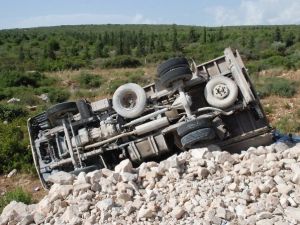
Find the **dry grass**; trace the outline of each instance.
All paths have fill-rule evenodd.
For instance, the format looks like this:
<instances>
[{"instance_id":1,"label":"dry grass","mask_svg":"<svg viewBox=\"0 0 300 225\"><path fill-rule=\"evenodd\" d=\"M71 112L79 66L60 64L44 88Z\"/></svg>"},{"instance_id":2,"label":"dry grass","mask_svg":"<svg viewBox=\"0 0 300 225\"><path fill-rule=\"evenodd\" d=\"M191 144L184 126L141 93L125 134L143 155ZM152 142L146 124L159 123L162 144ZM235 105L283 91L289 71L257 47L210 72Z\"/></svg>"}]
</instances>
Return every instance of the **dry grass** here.
<instances>
[{"instance_id":1,"label":"dry grass","mask_svg":"<svg viewBox=\"0 0 300 225\"><path fill-rule=\"evenodd\" d=\"M296 95L290 98L286 98L277 96L268 96L261 100L262 104L267 112L271 111L270 113L266 113L270 122L273 126L280 124L280 121L285 118L289 118L291 125L298 126L300 123L300 116L298 112L300 111L300 89L298 89ZM300 85L300 70L294 71L286 71L282 70L274 72L274 70L270 70L266 71L262 71L259 75L264 76L268 76L270 77L275 76L279 77L298 82ZM299 135L300 131L295 132Z\"/></svg>"}]
</instances>

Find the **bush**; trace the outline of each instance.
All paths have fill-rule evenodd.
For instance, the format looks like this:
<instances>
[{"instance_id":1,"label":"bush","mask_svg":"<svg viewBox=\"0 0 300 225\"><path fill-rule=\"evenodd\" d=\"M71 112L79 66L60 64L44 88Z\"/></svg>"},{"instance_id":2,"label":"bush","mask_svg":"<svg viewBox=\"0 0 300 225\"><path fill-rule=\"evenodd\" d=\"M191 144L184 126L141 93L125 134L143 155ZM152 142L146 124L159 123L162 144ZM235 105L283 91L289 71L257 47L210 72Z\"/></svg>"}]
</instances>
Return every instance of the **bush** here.
<instances>
[{"instance_id":1,"label":"bush","mask_svg":"<svg viewBox=\"0 0 300 225\"><path fill-rule=\"evenodd\" d=\"M68 91L59 89L58 88L54 88L53 90L52 88L48 94L48 98L49 97L51 103L58 103L66 101L70 97L70 93Z\"/></svg>"},{"instance_id":2,"label":"bush","mask_svg":"<svg viewBox=\"0 0 300 225\"><path fill-rule=\"evenodd\" d=\"M295 95L297 91L297 86L295 82L283 78L273 77L269 77L265 78L258 78L254 83L256 87L257 93L258 91L259 96L264 97L271 95L277 95L281 97L291 97Z\"/></svg>"},{"instance_id":3,"label":"bush","mask_svg":"<svg viewBox=\"0 0 300 225\"><path fill-rule=\"evenodd\" d=\"M8 205L11 201L13 201L22 202L26 204L32 204L33 202L32 197L29 193L25 192L22 188L18 187L17 188L13 190L6 193L5 194L5 195L0 197L0 215L7 204Z\"/></svg>"},{"instance_id":4,"label":"bush","mask_svg":"<svg viewBox=\"0 0 300 225\"><path fill-rule=\"evenodd\" d=\"M115 79L110 81L107 88L107 93L109 94L113 94L116 89L120 86L126 83L137 83L141 85L143 85L147 82L146 81L144 77L144 71L142 70L139 70L135 71L122 73L114 74Z\"/></svg>"},{"instance_id":5,"label":"bush","mask_svg":"<svg viewBox=\"0 0 300 225\"><path fill-rule=\"evenodd\" d=\"M7 172L13 169L16 169L26 171L32 171L32 158L30 149L28 148L29 144L28 133L26 125L26 118L20 118L6 124L2 124L0 127L0 163L1 161L0 168L0 173Z\"/></svg>"},{"instance_id":6,"label":"bush","mask_svg":"<svg viewBox=\"0 0 300 225\"><path fill-rule=\"evenodd\" d=\"M87 73L81 73L77 78L78 83L79 81L80 87L87 88L99 88L103 81L102 77L95 75Z\"/></svg>"},{"instance_id":7,"label":"bush","mask_svg":"<svg viewBox=\"0 0 300 225\"><path fill-rule=\"evenodd\" d=\"M9 87L18 87L23 86L27 87L28 86L35 87L39 87L43 85L50 85L54 84L56 80L53 78L48 78L44 75L38 72L25 72L14 70L12 71L1 71L0 74L0 86L4 88Z\"/></svg>"},{"instance_id":8,"label":"bush","mask_svg":"<svg viewBox=\"0 0 300 225\"><path fill-rule=\"evenodd\" d=\"M299 121L298 121L290 116L286 116L281 118L275 123L276 130L277 129L283 133L296 133L300 132L300 125Z\"/></svg>"},{"instance_id":9,"label":"bush","mask_svg":"<svg viewBox=\"0 0 300 225\"><path fill-rule=\"evenodd\" d=\"M110 82L107 89L107 93L109 94L113 94L118 87L128 82L125 81L127 80L122 80L116 79L118 80L114 80L110 81Z\"/></svg>"},{"instance_id":10,"label":"bush","mask_svg":"<svg viewBox=\"0 0 300 225\"><path fill-rule=\"evenodd\" d=\"M117 56L106 60L102 63L102 67L105 68L135 68L141 66L142 64L138 59L128 56Z\"/></svg>"},{"instance_id":11,"label":"bush","mask_svg":"<svg viewBox=\"0 0 300 225\"><path fill-rule=\"evenodd\" d=\"M2 105L1 103L0 108L0 118L3 122L3 120L11 121L19 117L23 117L27 115L27 112L19 106L11 105Z\"/></svg>"}]
</instances>

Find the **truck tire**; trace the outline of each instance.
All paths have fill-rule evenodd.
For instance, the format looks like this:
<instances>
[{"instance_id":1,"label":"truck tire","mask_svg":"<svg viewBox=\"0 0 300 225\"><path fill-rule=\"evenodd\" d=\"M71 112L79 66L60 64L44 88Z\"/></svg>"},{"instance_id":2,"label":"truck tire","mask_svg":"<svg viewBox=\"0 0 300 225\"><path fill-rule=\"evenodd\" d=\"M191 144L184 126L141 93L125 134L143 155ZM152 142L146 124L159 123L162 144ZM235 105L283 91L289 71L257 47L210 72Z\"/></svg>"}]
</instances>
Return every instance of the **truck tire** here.
<instances>
[{"instance_id":1,"label":"truck tire","mask_svg":"<svg viewBox=\"0 0 300 225\"><path fill-rule=\"evenodd\" d=\"M192 120L191 120L178 127L177 130L178 135L182 137L191 132L197 130L201 128L208 128L212 126L212 123L210 118L197 118Z\"/></svg>"},{"instance_id":2,"label":"truck tire","mask_svg":"<svg viewBox=\"0 0 300 225\"><path fill-rule=\"evenodd\" d=\"M189 133L186 135L181 139L181 143L184 148L189 148L193 145L198 142L205 142L211 140L215 138L215 133L213 129L211 128L202 128Z\"/></svg>"},{"instance_id":3,"label":"truck tire","mask_svg":"<svg viewBox=\"0 0 300 225\"><path fill-rule=\"evenodd\" d=\"M77 102L64 102L55 105L48 109L46 113L48 119L53 126L60 124L60 120L65 117L67 113L75 114L78 113L78 109L76 103Z\"/></svg>"},{"instance_id":4,"label":"truck tire","mask_svg":"<svg viewBox=\"0 0 300 225\"><path fill-rule=\"evenodd\" d=\"M120 115L125 118L135 118L142 114L146 106L146 101L147 99L146 94L143 88L137 84L133 83L128 83L119 87L115 92L112 99L113 103L113 107L116 112Z\"/></svg>"},{"instance_id":5,"label":"truck tire","mask_svg":"<svg viewBox=\"0 0 300 225\"><path fill-rule=\"evenodd\" d=\"M175 69L173 68L184 67L189 67L189 64L187 59L183 57L178 57L176 58L172 58L160 64L157 68L157 76L160 77L164 74L170 70Z\"/></svg>"},{"instance_id":6,"label":"truck tire","mask_svg":"<svg viewBox=\"0 0 300 225\"><path fill-rule=\"evenodd\" d=\"M206 85L204 92L206 100L207 101L209 105L222 109L227 108L232 105L233 105L237 98L238 94L238 88L234 81L231 79L227 77L222 76L218 76L211 79Z\"/></svg>"},{"instance_id":7,"label":"truck tire","mask_svg":"<svg viewBox=\"0 0 300 225\"><path fill-rule=\"evenodd\" d=\"M190 69L191 68L185 67L179 67L165 73L165 74L160 77L160 81L162 85L163 86L167 88L171 86L173 82L181 80L186 81L190 80L192 77L192 73Z\"/></svg>"}]
</instances>

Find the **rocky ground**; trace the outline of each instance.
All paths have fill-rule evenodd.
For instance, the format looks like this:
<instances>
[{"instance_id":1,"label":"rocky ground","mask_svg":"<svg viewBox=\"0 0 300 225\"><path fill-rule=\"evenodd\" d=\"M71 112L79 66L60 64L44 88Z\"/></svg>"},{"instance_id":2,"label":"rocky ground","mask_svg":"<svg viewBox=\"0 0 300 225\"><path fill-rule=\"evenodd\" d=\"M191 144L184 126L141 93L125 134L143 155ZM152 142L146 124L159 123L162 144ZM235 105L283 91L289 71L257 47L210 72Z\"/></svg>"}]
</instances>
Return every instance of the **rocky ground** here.
<instances>
[{"instance_id":1,"label":"rocky ground","mask_svg":"<svg viewBox=\"0 0 300 225\"><path fill-rule=\"evenodd\" d=\"M223 152L214 146L207 148L194 149L171 157L159 163L152 162L144 163L139 168L133 168L129 160L122 161L114 170L103 169L86 174L82 173L75 177L67 173L60 172L50 178L54 184L48 194L37 204L28 206L22 203L12 202L4 209L0 219L0 224L18 224L22 225L33 224L127 224L213 224L219 225L232 224L284 225L300 223L300 143L292 147L281 142L267 147L250 148L244 152L232 155L227 152Z\"/></svg>"}]
</instances>

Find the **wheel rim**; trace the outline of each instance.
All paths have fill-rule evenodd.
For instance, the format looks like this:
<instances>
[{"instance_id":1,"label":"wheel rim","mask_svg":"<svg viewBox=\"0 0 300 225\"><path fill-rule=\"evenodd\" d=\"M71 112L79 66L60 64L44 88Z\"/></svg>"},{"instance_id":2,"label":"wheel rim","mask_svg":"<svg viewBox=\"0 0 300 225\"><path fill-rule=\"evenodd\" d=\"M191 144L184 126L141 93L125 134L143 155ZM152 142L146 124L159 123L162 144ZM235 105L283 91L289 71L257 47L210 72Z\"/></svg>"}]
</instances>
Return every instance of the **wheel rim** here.
<instances>
[{"instance_id":1,"label":"wheel rim","mask_svg":"<svg viewBox=\"0 0 300 225\"><path fill-rule=\"evenodd\" d=\"M127 91L120 99L120 103L124 109L129 110L133 109L136 106L138 97L135 92L131 91Z\"/></svg>"},{"instance_id":2,"label":"wheel rim","mask_svg":"<svg viewBox=\"0 0 300 225\"><path fill-rule=\"evenodd\" d=\"M213 94L216 98L221 99L222 99L226 98L229 94L230 91L229 90L226 84L220 83L221 84L217 84L213 89Z\"/></svg>"}]
</instances>

